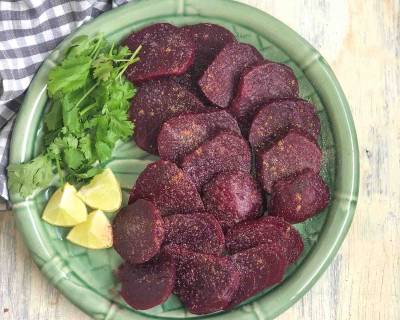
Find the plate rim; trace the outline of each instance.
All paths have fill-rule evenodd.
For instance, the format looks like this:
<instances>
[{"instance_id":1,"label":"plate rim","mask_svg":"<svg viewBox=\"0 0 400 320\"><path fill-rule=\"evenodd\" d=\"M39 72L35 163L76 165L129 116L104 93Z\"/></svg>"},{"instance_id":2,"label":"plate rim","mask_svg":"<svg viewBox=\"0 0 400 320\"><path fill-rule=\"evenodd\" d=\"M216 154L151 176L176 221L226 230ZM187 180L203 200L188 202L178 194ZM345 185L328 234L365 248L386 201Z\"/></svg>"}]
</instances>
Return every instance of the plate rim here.
<instances>
[{"instance_id":1,"label":"plate rim","mask_svg":"<svg viewBox=\"0 0 400 320\"><path fill-rule=\"evenodd\" d=\"M333 72L321 54L297 33L285 24L263 11L245 4L226 0L206 0L201 4L195 0L166 0L162 3L195 3L201 6L208 2L221 9L225 6L230 6L237 9L243 16L250 15L254 18L248 23L253 26L261 24L256 20L264 19L263 24L268 24L277 30L288 35L285 43L279 43L280 47L291 46L295 43L302 47L296 52L291 52L290 48L285 51L296 62L301 61L299 65L314 87L318 87L318 81L314 83L311 79L322 78L330 88L325 97L321 97L323 104L327 104L326 100L337 103L335 112L327 110L329 118L336 117L344 123L339 134L337 130L332 130L336 144L344 144L337 157L336 172L336 179L346 179L348 186L344 186L347 192L340 194L336 194L338 205L335 209L344 213L342 217L332 217L331 213L327 218L338 224L337 233L329 236L325 232L321 232L321 237L305 260L302 266L295 271L292 276L268 295L269 305L272 309L267 315L262 312L260 316L274 317L286 310L304 295L315 284L334 258L350 227L356 208L359 186L359 151L355 128L349 105L341 87ZM43 63L33 79L18 113L12 136L10 148L10 163L16 163L27 160L33 152L33 145L26 142L31 138L27 133L22 138L20 133L26 131L27 121L39 124L37 120L41 115L28 107L40 104L41 95L36 94L49 68L54 65L61 52L77 34L84 34L89 29L101 24L111 18L120 16L126 11L143 8L149 6L157 6L160 2L156 0L148 0L137 3L130 3L102 14L90 22L77 29L62 41ZM43 243L39 246L35 245L34 240L43 242L41 227L35 223L30 215L34 214L35 204L28 199L21 202L18 197L10 193L18 229L24 237L25 242L34 260L45 275L70 301L92 317L99 313L94 306L90 307L73 294L79 289L70 288L71 292L65 290L72 284L66 283L71 275L62 259L57 256L52 255L50 246ZM96 301L100 299L109 307L102 312L107 315L115 314L113 306L109 301L92 290L87 288L82 288L78 290L90 290L90 300ZM229 318L234 316L235 310L225 313L206 316L210 317ZM273 301L290 289L292 292L283 303ZM156 316L135 313L135 319L148 319ZM224 12L217 16L219 10L215 9L217 19L228 13ZM322 260L315 261L324 251L326 252ZM262 297L254 303L258 304L266 298ZM338 177L341 170L343 174L348 176ZM338 161L344 159L348 161Z\"/></svg>"}]
</instances>

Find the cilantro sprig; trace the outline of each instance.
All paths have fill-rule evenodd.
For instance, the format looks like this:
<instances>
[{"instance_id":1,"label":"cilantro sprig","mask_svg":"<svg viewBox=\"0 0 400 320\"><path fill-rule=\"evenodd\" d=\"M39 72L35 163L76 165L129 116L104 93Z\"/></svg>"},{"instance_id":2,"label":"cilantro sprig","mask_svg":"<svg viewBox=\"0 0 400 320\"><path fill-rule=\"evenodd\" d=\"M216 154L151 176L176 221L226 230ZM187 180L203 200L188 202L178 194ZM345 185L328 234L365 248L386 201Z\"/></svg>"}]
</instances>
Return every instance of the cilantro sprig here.
<instances>
[{"instance_id":1,"label":"cilantro sprig","mask_svg":"<svg viewBox=\"0 0 400 320\"><path fill-rule=\"evenodd\" d=\"M47 89L50 100L50 109L44 116L44 150L39 156L24 164L10 164L8 168L8 180L10 190L24 197L28 196L37 190L48 186L53 180L53 169L59 174L59 183L63 184L65 180L74 184L84 181L92 177L100 171L102 163L110 159L113 148L118 140L127 140L133 133L133 124L128 118L129 100L135 95L136 89L123 75L128 66L139 60L140 46L133 52L126 47L110 44L101 34L94 37L81 36L74 39L62 63L54 68L49 72Z\"/></svg>"}]
</instances>

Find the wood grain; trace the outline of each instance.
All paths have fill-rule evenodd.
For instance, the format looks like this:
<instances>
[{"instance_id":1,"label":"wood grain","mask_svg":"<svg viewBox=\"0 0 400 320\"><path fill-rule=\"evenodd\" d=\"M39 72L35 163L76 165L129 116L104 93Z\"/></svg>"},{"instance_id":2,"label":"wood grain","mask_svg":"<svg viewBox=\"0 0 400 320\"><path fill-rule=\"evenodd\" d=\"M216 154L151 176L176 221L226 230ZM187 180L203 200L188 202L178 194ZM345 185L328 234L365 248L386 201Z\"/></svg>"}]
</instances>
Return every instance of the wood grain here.
<instances>
[{"instance_id":1,"label":"wood grain","mask_svg":"<svg viewBox=\"0 0 400 320\"><path fill-rule=\"evenodd\" d=\"M333 68L347 95L356 125L360 145L361 177L360 197L356 215L350 232L333 263L309 293L289 310L279 317L280 320L297 319L321 320L400 319L400 157L400 9L398 0L293 0L289 1L271 0L241 0L267 12L289 25L320 50ZM0 214L0 319L25 320L69 319L80 320L89 319L58 293L39 272L30 258L20 236L16 231L11 213Z\"/></svg>"}]
</instances>

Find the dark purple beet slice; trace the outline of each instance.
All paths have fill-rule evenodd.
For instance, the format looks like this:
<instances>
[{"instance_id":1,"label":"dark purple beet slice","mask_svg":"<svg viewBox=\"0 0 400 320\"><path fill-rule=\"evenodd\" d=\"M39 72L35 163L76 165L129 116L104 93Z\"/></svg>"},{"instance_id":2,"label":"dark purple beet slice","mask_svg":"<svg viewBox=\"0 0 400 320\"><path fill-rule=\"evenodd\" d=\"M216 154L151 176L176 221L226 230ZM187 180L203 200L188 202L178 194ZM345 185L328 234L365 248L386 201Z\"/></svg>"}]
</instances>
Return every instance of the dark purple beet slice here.
<instances>
[{"instance_id":1,"label":"dark purple beet slice","mask_svg":"<svg viewBox=\"0 0 400 320\"><path fill-rule=\"evenodd\" d=\"M192 40L178 28L168 23L161 23L151 25L129 35L122 43L134 52L141 44L142 48L139 54L141 60L129 66L125 73L126 77L131 81L136 83L166 76L180 75L187 71L194 61L195 51L195 46Z\"/></svg>"},{"instance_id":2,"label":"dark purple beet slice","mask_svg":"<svg viewBox=\"0 0 400 320\"><path fill-rule=\"evenodd\" d=\"M204 253L218 255L222 254L224 247L224 235L220 225L213 215L205 213L180 214L164 217L165 236L163 245L173 244L182 246L194 252Z\"/></svg>"},{"instance_id":3,"label":"dark purple beet slice","mask_svg":"<svg viewBox=\"0 0 400 320\"><path fill-rule=\"evenodd\" d=\"M182 157L193 151L212 136L222 130L231 131L240 134L240 130L235 119L230 114L223 110L204 113L182 115L172 118L164 123L160 131L157 142L159 155L163 159L179 163Z\"/></svg>"},{"instance_id":4,"label":"dark purple beet slice","mask_svg":"<svg viewBox=\"0 0 400 320\"><path fill-rule=\"evenodd\" d=\"M227 44L218 54L203 74L198 83L204 94L210 102L222 108L228 107L231 101L242 71L247 67L262 60L261 54L253 47L247 44L233 42Z\"/></svg>"},{"instance_id":5,"label":"dark purple beet slice","mask_svg":"<svg viewBox=\"0 0 400 320\"><path fill-rule=\"evenodd\" d=\"M129 202L133 202L141 198L153 201L160 210L163 216L172 214L197 212L205 210L199 194L194 184L184 173L184 172L171 162L159 160L148 165L138 178L133 188Z\"/></svg>"},{"instance_id":6,"label":"dark purple beet slice","mask_svg":"<svg viewBox=\"0 0 400 320\"><path fill-rule=\"evenodd\" d=\"M287 104L288 103L292 105L293 110L291 114L291 123L290 127L296 128L302 132L306 133L307 136L313 138L316 142L320 133L320 121L318 116L316 113L316 107L312 103L302 99L297 99L293 101L288 100Z\"/></svg>"},{"instance_id":7,"label":"dark purple beet slice","mask_svg":"<svg viewBox=\"0 0 400 320\"><path fill-rule=\"evenodd\" d=\"M236 42L235 36L228 30L218 25L207 23L199 23L201 24L189 25L179 28L192 39L195 45L195 58L194 67L194 74L200 76L205 69L210 65L215 57L227 43Z\"/></svg>"},{"instance_id":8,"label":"dark purple beet slice","mask_svg":"<svg viewBox=\"0 0 400 320\"><path fill-rule=\"evenodd\" d=\"M201 101L207 106L209 104L207 98L206 100L203 94L202 94L201 90L194 79L194 75L193 66L187 72L179 76L172 77L172 79L187 90L194 94Z\"/></svg>"},{"instance_id":9,"label":"dark purple beet slice","mask_svg":"<svg viewBox=\"0 0 400 320\"><path fill-rule=\"evenodd\" d=\"M262 212L262 197L261 190L254 178L248 173L240 171L229 172L221 173L214 177L211 181L204 185L202 193L202 197L204 205L207 211L211 213L217 218L223 229L229 228L241 221L258 217Z\"/></svg>"},{"instance_id":10,"label":"dark purple beet slice","mask_svg":"<svg viewBox=\"0 0 400 320\"><path fill-rule=\"evenodd\" d=\"M235 41L234 35L226 29L218 25L206 23L199 23L201 24L191 25L181 27L181 31L187 34L194 41L196 49L194 63L185 74L175 77L174 80L198 96L203 101L207 101L197 83L197 82L206 69L213 60L218 52L227 44Z\"/></svg>"},{"instance_id":11,"label":"dark purple beet slice","mask_svg":"<svg viewBox=\"0 0 400 320\"><path fill-rule=\"evenodd\" d=\"M247 136L250 125L255 112L260 105L272 99L297 97L299 92L298 82L291 68L285 65L265 60L255 65L253 65L245 69L240 78L238 89L229 110L237 119L241 128L245 136Z\"/></svg>"},{"instance_id":12,"label":"dark purple beet slice","mask_svg":"<svg viewBox=\"0 0 400 320\"><path fill-rule=\"evenodd\" d=\"M219 311L226 307L232 299L238 288L239 284L239 273L231 260L227 257L222 257L192 252L179 246L170 245L166 247L166 252L174 258L177 264L177 274L176 285L174 291L191 313L196 314L205 314Z\"/></svg>"},{"instance_id":13,"label":"dark purple beet slice","mask_svg":"<svg viewBox=\"0 0 400 320\"><path fill-rule=\"evenodd\" d=\"M291 223L297 223L305 221L318 213L328 205L329 201L329 189L320 176L311 170L305 170L304 172L276 182L273 187L270 204L269 214L272 215L281 217Z\"/></svg>"},{"instance_id":14,"label":"dark purple beet slice","mask_svg":"<svg viewBox=\"0 0 400 320\"><path fill-rule=\"evenodd\" d=\"M302 238L298 231L287 222L278 217L267 216L260 219L242 222L229 229L225 236L226 249L231 255L265 243L282 249L282 251L289 265L296 261L302 253L304 247Z\"/></svg>"},{"instance_id":15,"label":"dark purple beet slice","mask_svg":"<svg viewBox=\"0 0 400 320\"><path fill-rule=\"evenodd\" d=\"M254 150L256 151L271 144L284 133L283 132L287 131L290 126L291 110L286 104L282 104L278 101L274 101L263 106L257 111L250 128L249 135L249 141Z\"/></svg>"},{"instance_id":16,"label":"dark purple beet slice","mask_svg":"<svg viewBox=\"0 0 400 320\"><path fill-rule=\"evenodd\" d=\"M175 80L192 92L197 93L199 90L197 82L205 70L211 63L220 50L227 44L235 41L234 35L228 30L218 25L207 23L199 23L201 24L189 25L181 27L180 30L192 39L195 45L195 57L193 65L190 68L186 74L176 77Z\"/></svg>"},{"instance_id":17,"label":"dark purple beet slice","mask_svg":"<svg viewBox=\"0 0 400 320\"><path fill-rule=\"evenodd\" d=\"M252 146L257 149L272 143L282 132L291 128L296 128L305 133L316 141L320 131L320 122L318 117L315 112L315 108L313 104L304 100L298 99L288 99L271 102L261 107L256 113L252 122L249 137L249 141Z\"/></svg>"},{"instance_id":18,"label":"dark purple beet slice","mask_svg":"<svg viewBox=\"0 0 400 320\"><path fill-rule=\"evenodd\" d=\"M145 82L138 89L137 95L132 100L131 107L129 113L130 119L135 123L134 138L137 145L144 150L153 154L157 154L157 138L161 127L164 122L172 118L181 114L203 112L207 111L206 107L191 93L182 87L174 81L170 79L164 79Z\"/></svg>"},{"instance_id":19,"label":"dark purple beet slice","mask_svg":"<svg viewBox=\"0 0 400 320\"><path fill-rule=\"evenodd\" d=\"M240 275L239 288L230 304L224 309L229 309L239 304L257 293L282 281L286 266L286 259L280 250L267 244L262 244L258 246L235 254L231 258L231 259L238 270Z\"/></svg>"},{"instance_id":20,"label":"dark purple beet slice","mask_svg":"<svg viewBox=\"0 0 400 320\"><path fill-rule=\"evenodd\" d=\"M250 172L251 168L251 153L248 143L241 137L235 134L226 132L221 132L203 144L191 153L184 157L181 164L182 169L194 183L198 190L215 175L222 172L238 170L239 171Z\"/></svg>"},{"instance_id":21,"label":"dark purple beet slice","mask_svg":"<svg viewBox=\"0 0 400 320\"><path fill-rule=\"evenodd\" d=\"M319 172L321 163L322 153L320 149L316 143L305 136L305 135L294 130L290 130L286 135L271 146L260 150L257 154L256 165L257 163L257 176L264 190L269 193L271 192L273 183L280 179L284 178L308 168L317 173Z\"/></svg>"},{"instance_id":22,"label":"dark purple beet slice","mask_svg":"<svg viewBox=\"0 0 400 320\"><path fill-rule=\"evenodd\" d=\"M132 264L144 263L152 258L159 252L164 236L163 220L158 209L152 202L140 199L135 202L120 210L113 222L113 237L114 249L120 254L122 258Z\"/></svg>"},{"instance_id":23,"label":"dark purple beet slice","mask_svg":"<svg viewBox=\"0 0 400 320\"><path fill-rule=\"evenodd\" d=\"M121 295L126 302L132 307L138 310L146 310L161 304L165 302L171 294L175 285L176 275L176 269L174 261L169 257L163 256L143 264L137 265L131 265L126 263L121 266L118 271L118 277L121 282Z\"/></svg>"}]
</instances>

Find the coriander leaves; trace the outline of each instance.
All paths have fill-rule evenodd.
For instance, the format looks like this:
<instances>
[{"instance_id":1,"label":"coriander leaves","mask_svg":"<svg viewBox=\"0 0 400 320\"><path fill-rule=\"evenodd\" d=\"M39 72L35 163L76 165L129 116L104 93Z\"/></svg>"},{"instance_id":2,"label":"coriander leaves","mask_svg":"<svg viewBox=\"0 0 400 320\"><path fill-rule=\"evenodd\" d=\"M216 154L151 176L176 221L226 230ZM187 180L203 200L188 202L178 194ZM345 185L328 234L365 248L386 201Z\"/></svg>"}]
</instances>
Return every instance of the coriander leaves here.
<instances>
[{"instance_id":1,"label":"coriander leaves","mask_svg":"<svg viewBox=\"0 0 400 320\"><path fill-rule=\"evenodd\" d=\"M64 94L81 88L85 85L88 78L92 61L90 57L84 56L74 56L70 57L67 57L60 66L56 67L49 72L48 87L48 93L50 97L54 97L55 94L58 93Z\"/></svg>"},{"instance_id":2,"label":"coriander leaves","mask_svg":"<svg viewBox=\"0 0 400 320\"><path fill-rule=\"evenodd\" d=\"M25 164L11 164L8 168L9 184L11 191L26 197L38 189L46 187L50 184L53 176L53 167L56 168L62 182L66 180L73 184L90 178L99 172L101 163L109 160L115 144L118 140L127 140L133 133L133 124L128 118L130 100L136 93L134 86L122 76L127 67L139 60L140 46L135 52L131 52L127 47L121 47L108 43L103 36L99 35L92 38L81 36L74 39L62 63L49 72L48 85L48 94L51 99L51 107L44 117L45 134L44 139L44 145L45 149L41 155Z\"/></svg>"},{"instance_id":3,"label":"coriander leaves","mask_svg":"<svg viewBox=\"0 0 400 320\"><path fill-rule=\"evenodd\" d=\"M30 195L34 190L46 187L49 185L53 177L52 173L51 162L47 156L42 155L37 157L29 162L24 164L10 164L7 169L8 169L8 186L11 192L15 193L19 193L21 196L26 197Z\"/></svg>"}]
</instances>

